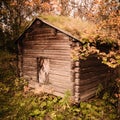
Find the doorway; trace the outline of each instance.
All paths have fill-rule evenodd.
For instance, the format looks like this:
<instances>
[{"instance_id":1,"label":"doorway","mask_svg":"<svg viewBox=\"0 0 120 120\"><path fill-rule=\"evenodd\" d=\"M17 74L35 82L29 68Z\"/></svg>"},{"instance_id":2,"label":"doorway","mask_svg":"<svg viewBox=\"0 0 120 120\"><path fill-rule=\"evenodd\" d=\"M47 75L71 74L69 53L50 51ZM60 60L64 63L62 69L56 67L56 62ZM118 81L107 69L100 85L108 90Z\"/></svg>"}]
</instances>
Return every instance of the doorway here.
<instances>
[{"instance_id":1,"label":"doorway","mask_svg":"<svg viewBox=\"0 0 120 120\"><path fill-rule=\"evenodd\" d=\"M38 83L43 84L48 84L49 82L49 59L48 58L40 57L38 58L37 59L37 77Z\"/></svg>"}]
</instances>

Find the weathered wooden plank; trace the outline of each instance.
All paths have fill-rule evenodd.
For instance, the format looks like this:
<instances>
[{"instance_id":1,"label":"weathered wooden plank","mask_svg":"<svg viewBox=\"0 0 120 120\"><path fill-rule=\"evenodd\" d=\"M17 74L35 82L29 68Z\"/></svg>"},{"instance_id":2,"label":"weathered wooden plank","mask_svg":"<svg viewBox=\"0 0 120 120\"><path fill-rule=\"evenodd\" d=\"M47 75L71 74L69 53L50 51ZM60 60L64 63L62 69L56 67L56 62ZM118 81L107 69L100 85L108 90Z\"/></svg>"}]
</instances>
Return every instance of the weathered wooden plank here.
<instances>
[{"instance_id":1,"label":"weathered wooden plank","mask_svg":"<svg viewBox=\"0 0 120 120\"><path fill-rule=\"evenodd\" d=\"M24 71L23 69L24 75L28 75L33 76L31 75L36 76L37 75L37 71Z\"/></svg>"},{"instance_id":2,"label":"weathered wooden plank","mask_svg":"<svg viewBox=\"0 0 120 120\"><path fill-rule=\"evenodd\" d=\"M71 64L70 59L68 59L60 60L55 58L50 60L51 64L54 64L52 65L56 64L57 66L57 64L62 65L70 65Z\"/></svg>"},{"instance_id":3,"label":"weathered wooden plank","mask_svg":"<svg viewBox=\"0 0 120 120\"><path fill-rule=\"evenodd\" d=\"M33 36L38 35L43 35L41 36L45 35L49 35L47 34L52 35L56 34L52 31L51 30L43 32L44 31L36 30L33 31L27 35L35 35Z\"/></svg>"},{"instance_id":4,"label":"weathered wooden plank","mask_svg":"<svg viewBox=\"0 0 120 120\"><path fill-rule=\"evenodd\" d=\"M24 53L25 54L42 54L46 55L50 54L51 55L60 55L58 56L63 55L69 55L70 57L70 53L68 51L60 50L55 51L57 50L40 50L42 51L37 50L33 51L35 50L26 50L25 48Z\"/></svg>"},{"instance_id":5,"label":"weathered wooden plank","mask_svg":"<svg viewBox=\"0 0 120 120\"><path fill-rule=\"evenodd\" d=\"M65 45L66 44L60 45L56 45L58 44L54 45L47 44L45 45L30 45L24 46L25 48L25 50L35 50L33 51L39 50L40 51L47 50L51 51L49 50L57 51L61 50L62 51L69 51L69 52L71 55L69 46Z\"/></svg>"},{"instance_id":6,"label":"weathered wooden plank","mask_svg":"<svg viewBox=\"0 0 120 120\"><path fill-rule=\"evenodd\" d=\"M25 40L24 43L25 45L29 44L28 45L32 44L30 45L37 45L35 44L42 45L46 45L47 44L54 45L58 44L57 45L61 44L59 45L63 44L62 45L64 44L68 46L69 45L69 41L65 41L64 39L57 40L55 39L51 39L39 38L34 39L36 40L33 39L29 40Z\"/></svg>"},{"instance_id":7,"label":"weathered wooden plank","mask_svg":"<svg viewBox=\"0 0 120 120\"><path fill-rule=\"evenodd\" d=\"M38 31L43 33L43 32L47 33L51 32L50 33L55 31L55 30L49 27L44 28L41 26L42 27L37 27L32 31Z\"/></svg>"},{"instance_id":8,"label":"weathered wooden plank","mask_svg":"<svg viewBox=\"0 0 120 120\"><path fill-rule=\"evenodd\" d=\"M52 76L50 73L49 78L49 80L52 84L53 81L63 83L63 84L65 83L69 84L67 83L71 82L70 77L68 76L55 75L53 74Z\"/></svg>"},{"instance_id":9,"label":"weathered wooden plank","mask_svg":"<svg viewBox=\"0 0 120 120\"><path fill-rule=\"evenodd\" d=\"M55 91L61 93L66 94L64 93L70 89L59 88L61 87L52 86Z\"/></svg>"},{"instance_id":10,"label":"weathered wooden plank","mask_svg":"<svg viewBox=\"0 0 120 120\"><path fill-rule=\"evenodd\" d=\"M32 35L31 35L27 36L27 38L25 40L25 42L31 41L29 42L36 41L40 40L39 41L41 40L46 40L44 41L49 40L56 40L57 42L56 37L56 36L51 35L53 36L43 37L45 36L41 37L36 36Z\"/></svg>"},{"instance_id":11,"label":"weathered wooden plank","mask_svg":"<svg viewBox=\"0 0 120 120\"><path fill-rule=\"evenodd\" d=\"M44 37L50 36L54 36L54 33L50 32L48 33L44 32L42 33L39 31L31 31L33 32L29 33L29 36L34 36L39 37L37 36L42 37L43 37L46 36Z\"/></svg>"},{"instance_id":12,"label":"weathered wooden plank","mask_svg":"<svg viewBox=\"0 0 120 120\"><path fill-rule=\"evenodd\" d=\"M102 67L102 65L98 67L96 66L92 66L85 68L81 68L81 74L91 71L89 72L97 72L105 70L107 71L108 68L107 67L103 65Z\"/></svg>"},{"instance_id":13,"label":"weathered wooden plank","mask_svg":"<svg viewBox=\"0 0 120 120\"><path fill-rule=\"evenodd\" d=\"M35 68L36 69L37 69L37 65L36 64L32 64L24 63L23 66L30 66ZM31 68L30 67L30 69L31 69Z\"/></svg>"},{"instance_id":14,"label":"weathered wooden plank","mask_svg":"<svg viewBox=\"0 0 120 120\"><path fill-rule=\"evenodd\" d=\"M25 69L29 68L28 71L29 69L36 70L37 68L37 66L35 67L28 64L29 65L24 64L23 68L27 68Z\"/></svg>"},{"instance_id":15,"label":"weathered wooden plank","mask_svg":"<svg viewBox=\"0 0 120 120\"><path fill-rule=\"evenodd\" d=\"M32 49L37 50L35 49L39 50L43 49L52 50L62 50L67 51L65 50L70 50L70 47L67 45L55 45L53 44L44 46L46 45L42 44L44 45L40 44L42 45L38 44L40 45L33 45L35 46L29 45L28 44L24 46L26 50L27 49Z\"/></svg>"},{"instance_id":16,"label":"weathered wooden plank","mask_svg":"<svg viewBox=\"0 0 120 120\"><path fill-rule=\"evenodd\" d=\"M98 86L100 82L99 80L95 82L93 82L93 83L82 86L80 86L80 92L82 92L90 89Z\"/></svg>"},{"instance_id":17,"label":"weathered wooden plank","mask_svg":"<svg viewBox=\"0 0 120 120\"><path fill-rule=\"evenodd\" d=\"M29 57L33 58L40 57L45 57L49 59L53 59L56 58L56 60L66 60L67 61L71 59L71 57L66 55L64 56L52 55L38 54L24 54L25 57Z\"/></svg>"},{"instance_id":18,"label":"weathered wooden plank","mask_svg":"<svg viewBox=\"0 0 120 120\"><path fill-rule=\"evenodd\" d=\"M35 58L27 57L26 58L25 55L23 59L27 61L27 60L30 61L35 61L36 59Z\"/></svg>"},{"instance_id":19,"label":"weathered wooden plank","mask_svg":"<svg viewBox=\"0 0 120 120\"><path fill-rule=\"evenodd\" d=\"M73 93L72 87L70 88L71 87L68 88L64 86L56 85L58 86L54 85L51 85L56 92L64 93L64 94L68 91L71 93Z\"/></svg>"},{"instance_id":20,"label":"weathered wooden plank","mask_svg":"<svg viewBox=\"0 0 120 120\"><path fill-rule=\"evenodd\" d=\"M36 68L37 68L37 64L33 63L32 64L28 62L24 62L23 65L24 66L30 66Z\"/></svg>"},{"instance_id":21,"label":"weathered wooden plank","mask_svg":"<svg viewBox=\"0 0 120 120\"><path fill-rule=\"evenodd\" d=\"M55 32L54 31L49 33L43 31L43 35L41 32L41 34L37 34L41 31L36 31L36 34L35 31L34 31L30 33L29 32L29 36L42 37L44 37L49 36L47 37L51 36L55 36ZM69 40L69 37L66 35L62 33L59 33L57 32L56 36L58 40L60 38Z\"/></svg>"},{"instance_id":22,"label":"weathered wooden plank","mask_svg":"<svg viewBox=\"0 0 120 120\"><path fill-rule=\"evenodd\" d=\"M106 74L102 74L98 76L94 76L92 77L87 79L83 79L82 81L82 78L79 82L79 83L82 87L82 85L92 84L90 83L95 82L99 80L102 82L105 78L106 80Z\"/></svg>"},{"instance_id":23,"label":"weathered wooden plank","mask_svg":"<svg viewBox=\"0 0 120 120\"><path fill-rule=\"evenodd\" d=\"M46 27L41 27L43 26L37 28L37 29L43 32L44 30L44 32L49 31L53 30L52 31L56 30L48 26ZM35 28L36 30L36 27Z\"/></svg>"},{"instance_id":24,"label":"weathered wooden plank","mask_svg":"<svg viewBox=\"0 0 120 120\"><path fill-rule=\"evenodd\" d=\"M69 35L68 37L67 35L63 33L58 31L57 34L58 39L60 37L65 39L69 39Z\"/></svg>"},{"instance_id":25,"label":"weathered wooden plank","mask_svg":"<svg viewBox=\"0 0 120 120\"><path fill-rule=\"evenodd\" d=\"M64 82L64 84L61 80L60 82L52 80L50 81L52 81L51 84L51 85L55 86L59 87L58 86L62 88L66 89L70 88L68 89L73 89L74 82L73 84L73 82L69 82L69 85L68 82Z\"/></svg>"},{"instance_id":26,"label":"weathered wooden plank","mask_svg":"<svg viewBox=\"0 0 120 120\"><path fill-rule=\"evenodd\" d=\"M36 58L37 57L45 57L49 59L55 58L59 60L64 60L67 59L65 60L72 58L68 55L60 55L62 56L55 54L46 54L38 53L36 54L32 53L28 53L30 54L25 54L26 57Z\"/></svg>"},{"instance_id":27,"label":"weathered wooden plank","mask_svg":"<svg viewBox=\"0 0 120 120\"><path fill-rule=\"evenodd\" d=\"M70 51L65 50L67 51L63 50L49 50L45 49L44 52L51 53L60 54L60 51L62 55L64 53L66 54L70 54ZM62 53L62 52L63 52L63 53Z\"/></svg>"},{"instance_id":28,"label":"weathered wooden plank","mask_svg":"<svg viewBox=\"0 0 120 120\"><path fill-rule=\"evenodd\" d=\"M31 49L24 49L24 54L48 54L49 55L50 54L55 55L53 54L58 55L69 55L70 57L70 52L67 51L69 50L59 49L51 49L49 50L48 48L48 50L44 48L41 48L37 50Z\"/></svg>"},{"instance_id":29,"label":"weathered wooden plank","mask_svg":"<svg viewBox=\"0 0 120 120\"><path fill-rule=\"evenodd\" d=\"M98 88L98 86L95 87L91 88L85 91L80 92L80 94L81 96L87 94L88 94L94 91L95 94Z\"/></svg>"},{"instance_id":30,"label":"weathered wooden plank","mask_svg":"<svg viewBox=\"0 0 120 120\"><path fill-rule=\"evenodd\" d=\"M29 71L27 70L32 71L36 71L37 67L29 66L31 67L27 66L23 66L23 70L25 71Z\"/></svg>"},{"instance_id":31,"label":"weathered wooden plank","mask_svg":"<svg viewBox=\"0 0 120 120\"><path fill-rule=\"evenodd\" d=\"M36 65L37 63L36 64L36 59L28 58L30 59L24 58L23 61L24 64L32 64Z\"/></svg>"},{"instance_id":32,"label":"weathered wooden plank","mask_svg":"<svg viewBox=\"0 0 120 120\"><path fill-rule=\"evenodd\" d=\"M48 26L48 25L43 23L42 26L42 28L51 28L52 30L52 27Z\"/></svg>"},{"instance_id":33,"label":"weathered wooden plank","mask_svg":"<svg viewBox=\"0 0 120 120\"><path fill-rule=\"evenodd\" d=\"M102 74L106 74L107 69L104 69L104 70L96 72L89 72L82 74L81 74L80 78L83 79L91 78L95 76L98 76Z\"/></svg>"},{"instance_id":34,"label":"weathered wooden plank","mask_svg":"<svg viewBox=\"0 0 120 120\"><path fill-rule=\"evenodd\" d=\"M53 71L62 72L60 73L64 72L70 74L71 74L71 72L69 68L67 69L64 68L64 66L62 67L58 67L60 68L55 67L51 67L50 70Z\"/></svg>"},{"instance_id":35,"label":"weathered wooden plank","mask_svg":"<svg viewBox=\"0 0 120 120\"><path fill-rule=\"evenodd\" d=\"M40 53L29 53L25 54L27 53L23 54L27 57L29 57L33 58L34 56L34 58L39 57L44 57L50 59L55 58L59 60L70 59L71 57L69 55L65 54L64 55L62 54L57 55L59 54L54 54Z\"/></svg>"},{"instance_id":36,"label":"weathered wooden plank","mask_svg":"<svg viewBox=\"0 0 120 120\"><path fill-rule=\"evenodd\" d=\"M38 63L29 61L27 62L28 61L23 61L23 64L29 66L27 65L35 66L38 65L36 64Z\"/></svg>"},{"instance_id":37,"label":"weathered wooden plank","mask_svg":"<svg viewBox=\"0 0 120 120\"><path fill-rule=\"evenodd\" d=\"M56 70L58 71L54 70L50 70L50 72L49 70L50 74L54 74L64 76L70 76L70 73L68 72L62 71Z\"/></svg>"},{"instance_id":38,"label":"weathered wooden plank","mask_svg":"<svg viewBox=\"0 0 120 120\"><path fill-rule=\"evenodd\" d=\"M95 91L94 90L90 92L80 96L80 101L85 101L95 96Z\"/></svg>"},{"instance_id":39,"label":"weathered wooden plank","mask_svg":"<svg viewBox=\"0 0 120 120\"><path fill-rule=\"evenodd\" d=\"M60 69L64 71L65 71L65 70L70 72L71 68L70 70L70 65L67 65L63 64L65 65L56 64L52 65L54 64L50 64L50 68L56 69Z\"/></svg>"},{"instance_id":40,"label":"weathered wooden plank","mask_svg":"<svg viewBox=\"0 0 120 120\"><path fill-rule=\"evenodd\" d=\"M55 59L50 59L51 64L55 65L53 64L58 65L63 65L70 66L71 64L70 59L58 60L60 59L53 58Z\"/></svg>"},{"instance_id":41,"label":"weathered wooden plank","mask_svg":"<svg viewBox=\"0 0 120 120\"><path fill-rule=\"evenodd\" d=\"M53 64L53 65L56 64L57 65L57 64L60 64L60 65L66 65L66 64L68 65L69 64L71 63L70 60L71 58L69 57L69 59L60 59L63 56L59 57L58 56L53 58L53 57L51 58L51 57L49 57L49 54L47 58L49 58L50 59L50 64ZM43 55L43 56L40 56L40 55L39 56L36 56L36 55L35 56L32 56L31 54L29 55L28 54L26 55L25 53L23 56L24 56L24 60L26 60L27 59L29 61L29 60L33 60L32 62L34 63L34 59L36 61L36 57L47 57ZM52 57L53 55L51 55ZM67 56L66 57L67 58ZM35 62L37 64L36 62ZM31 55L31 56L30 55Z\"/></svg>"},{"instance_id":42,"label":"weathered wooden plank","mask_svg":"<svg viewBox=\"0 0 120 120\"><path fill-rule=\"evenodd\" d=\"M40 38L39 35L30 35L28 36L28 39L29 37L37 38L38 40L41 40L42 38L45 38L45 40L55 40L55 41L64 40L64 41L68 41L70 44L69 37L66 36L62 36L62 35L58 36L58 35L53 35L53 34L50 34L50 35L47 33L49 36L46 36L45 34L44 35L40 35ZM44 40L44 39L43 40Z\"/></svg>"},{"instance_id":43,"label":"weathered wooden plank","mask_svg":"<svg viewBox=\"0 0 120 120\"><path fill-rule=\"evenodd\" d=\"M60 79L49 78L50 85L51 84L52 84L56 85L54 84L58 85L56 84L64 86L64 85L68 86L67 85L69 86L68 81L71 85L71 81L68 79L64 80L63 78L62 80Z\"/></svg>"},{"instance_id":44,"label":"weathered wooden plank","mask_svg":"<svg viewBox=\"0 0 120 120\"><path fill-rule=\"evenodd\" d=\"M29 59L26 60L26 58L24 58L23 63L26 64L32 64L37 65L37 60L33 60L31 59L27 60Z\"/></svg>"}]
</instances>

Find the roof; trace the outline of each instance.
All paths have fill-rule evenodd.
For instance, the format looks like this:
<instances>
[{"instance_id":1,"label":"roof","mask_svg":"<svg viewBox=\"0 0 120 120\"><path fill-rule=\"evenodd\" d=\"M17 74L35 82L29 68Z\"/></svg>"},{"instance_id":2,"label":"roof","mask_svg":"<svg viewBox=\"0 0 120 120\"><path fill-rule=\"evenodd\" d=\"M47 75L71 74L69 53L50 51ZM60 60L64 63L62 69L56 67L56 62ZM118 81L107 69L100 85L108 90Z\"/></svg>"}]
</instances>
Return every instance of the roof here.
<instances>
[{"instance_id":1,"label":"roof","mask_svg":"<svg viewBox=\"0 0 120 120\"><path fill-rule=\"evenodd\" d=\"M82 37L86 35L88 37L87 35L91 33L86 31L88 30L86 29L91 28L89 27L94 25L92 24L90 24L86 22L84 22L79 19L72 18L68 17L58 16L40 16L39 18L35 18L31 23L31 24L28 25L25 30L18 38L16 41L16 44L21 38L22 40L25 34L32 25L38 20L44 23L45 24L46 24L55 29L60 31L61 32L65 34L73 39L73 41L75 40L80 41L81 37L84 38ZM92 30L93 32L93 29Z\"/></svg>"},{"instance_id":2,"label":"roof","mask_svg":"<svg viewBox=\"0 0 120 120\"><path fill-rule=\"evenodd\" d=\"M44 23L45 24L46 24L51 27L55 29L60 31L61 32L65 34L73 39L73 41L77 41L75 40L80 41L78 39L69 33L51 24L47 22L42 19L38 18L34 19L35 20L31 23L33 24L30 24L30 25L26 27L25 31L22 33L21 34L18 38L15 43L16 43L20 40L24 38L25 34L32 25L38 20Z\"/></svg>"},{"instance_id":3,"label":"roof","mask_svg":"<svg viewBox=\"0 0 120 120\"><path fill-rule=\"evenodd\" d=\"M80 41L82 43L88 42L91 43L96 44L97 41L103 43L108 43L113 44L118 42L110 37L110 39L107 35L106 37L107 32L106 34L99 34L101 33L99 32L98 31L97 25L92 22L88 21L84 21L79 18L75 18L63 16L47 15L42 15L39 17L34 19L26 28L24 32L20 35L16 41L16 42L23 38L28 29L37 21L35 20L39 20L53 28L60 31L65 34L69 36L75 40ZM102 33L106 32L104 31L102 31Z\"/></svg>"},{"instance_id":4,"label":"roof","mask_svg":"<svg viewBox=\"0 0 120 120\"><path fill-rule=\"evenodd\" d=\"M97 26L92 22L88 21L90 22L83 20L79 19L81 18L77 18L62 16L54 16L48 15L50 16L46 15L41 15L40 18L41 18L48 22L49 23L50 23L58 28L62 29L62 30L66 31L72 35L73 36L80 40L82 38L87 38L92 35L95 35L96 29L97 31Z\"/></svg>"}]
</instances>

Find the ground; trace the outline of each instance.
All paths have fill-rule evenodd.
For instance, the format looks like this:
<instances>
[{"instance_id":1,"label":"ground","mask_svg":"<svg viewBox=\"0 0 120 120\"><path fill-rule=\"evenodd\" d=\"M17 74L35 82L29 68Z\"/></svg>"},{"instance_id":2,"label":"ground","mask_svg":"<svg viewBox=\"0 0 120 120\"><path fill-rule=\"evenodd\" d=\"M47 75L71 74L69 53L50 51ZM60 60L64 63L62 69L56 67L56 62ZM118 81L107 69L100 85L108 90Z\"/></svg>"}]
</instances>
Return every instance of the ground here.
<instances>
[{"instance_id":1,"label":"ground","mask_svg":"<svg viewBox=\"0 0 120 120\"><path fill-rule=\"evenodd\" d=\"M115 85L112 81L110 87L106 91L102 91L102 86L99 86L97 91L97 95L95 99L86 102L74 103L70 100L70 95L67 91L64 97L65 98L62 98L47 94L44 93L39 95L33 94L31 91L30 93L27 87L27 82L23 78L19 78L17 74L17 67L16 60L17 62L16 53L12 54L6 51L0 50L0 119L3 120L55 120L105 120L117 120L119 119L117 113L117 100L114 96L115 89Z\"/></svg>"}]
</instances>

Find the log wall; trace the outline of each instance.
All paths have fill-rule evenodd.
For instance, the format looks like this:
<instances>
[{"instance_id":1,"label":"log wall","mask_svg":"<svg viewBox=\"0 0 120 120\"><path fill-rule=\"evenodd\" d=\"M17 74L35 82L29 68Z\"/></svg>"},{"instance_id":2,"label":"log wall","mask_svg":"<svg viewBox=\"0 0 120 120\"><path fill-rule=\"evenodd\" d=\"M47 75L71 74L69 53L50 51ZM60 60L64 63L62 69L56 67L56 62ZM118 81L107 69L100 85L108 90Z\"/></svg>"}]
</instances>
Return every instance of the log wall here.
<instances>
[{"instance_id":1,"label":"log wall","mask_svg":"<svg viewBox=\"0 0 120 120\"><path fill-rule=\"evenodd\" d=\"M80 62L80 83L79 81L80 87L79 85L80 89L78 90L80 94L80 100L82 101L92 98L94 96L95 96L97 88L98 88L99 84L102 84L105 88L110 76L109 75L109 70L107 66L101 63L101 60L98 60L94 55L89 57L88 58L86 61L82 60Z\"/></svg>"},{"instance_id":2,"label":"log wall","mask_svg":"<svg viewBox=\"0 0 120 120\"><path fill-rule=\"evenodd\" d=\"M22 75L25 79L29 80L30 86L34 88L38 86L39 88L37 68L38 69L37 59L41 57L44 58L49 59L50 70L49 71L49 85L46 85L51 88L53 93L54 94L58 96L64 96L65 91L70 91L76 102L80 101L84 101L94 96L99 84L101 83L105 85L107 81L108 69L105 65L101 64L101 61L96 58L95 56L91 56L86 60L81 60L73 61L71 58L71 52L74 47L80 47L82 43L78 42L75 42L75 40L62 32L61 32L55 28L51 27L45 23L42 22L37 20L29 27L25 33L25 37L23 37L23 40L19 41L18 47L19 51L18 56L19 61L18 63L20 74L21 77ZM48 87L48 91L50 91L49 89Z\"/></svg>"},{"instance_id":3,"label":"log wall","mask_svg":"<svg viewBox=\"0 0 120 120\"><path fill-rule=\"evenodd\" d=\"M23 76L24 78L30 81L32 87L34 87L33 82L37 82L37 58L42 57L49 59L50 65L49 78L50 88L51 86L54 90L55 95L57 93L64 95L64 93L67 91L71 91L69 92L73 93L73 87L74 83L75 82L71 81L71 64L70 49L70 45L69 36L68 36L61 32L56 30L49 26L43 23L37 22L30 27L26 34L26 36L24 40L23 41L23 47L22 45L23 53L23 70L22 68Z\"/></svg>"}]
</instances>

